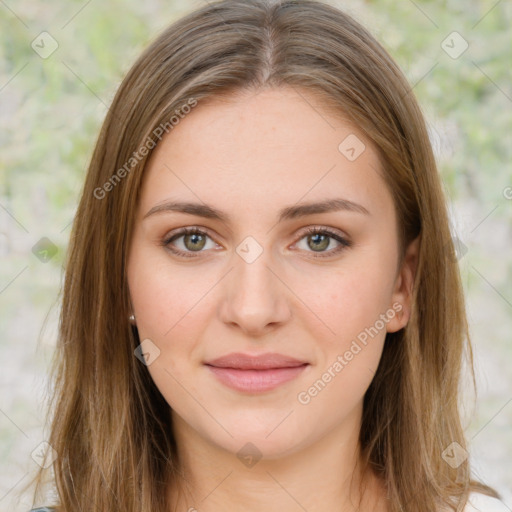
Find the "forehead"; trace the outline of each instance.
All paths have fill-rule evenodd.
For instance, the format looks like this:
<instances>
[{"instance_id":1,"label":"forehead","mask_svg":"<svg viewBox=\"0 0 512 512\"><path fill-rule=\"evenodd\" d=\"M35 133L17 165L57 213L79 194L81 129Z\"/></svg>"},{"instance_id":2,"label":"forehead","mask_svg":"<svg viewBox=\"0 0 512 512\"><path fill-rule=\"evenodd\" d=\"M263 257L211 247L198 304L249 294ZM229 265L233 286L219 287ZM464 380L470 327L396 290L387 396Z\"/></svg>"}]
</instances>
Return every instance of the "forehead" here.
<instances>
[{"instance_id":1,"label":"forehead","mask_svg":"<svg viewBox=\"0 0 512 512\"><path fill-rule=\"evenodd\" d=\"M355 127L337 113L330 112L317 96L296 88L283 87L256 92L245 92L225 97L215 97L201 102L169 132L156 147L145 170L141 200L142 215L151 207L172 197L187 200L201 201L238 214L281 210L283 205L341 197L378 211L392 208L392 200L381 176L382 171L378 155L370 141Z\"/></svg>"}]
</instances>

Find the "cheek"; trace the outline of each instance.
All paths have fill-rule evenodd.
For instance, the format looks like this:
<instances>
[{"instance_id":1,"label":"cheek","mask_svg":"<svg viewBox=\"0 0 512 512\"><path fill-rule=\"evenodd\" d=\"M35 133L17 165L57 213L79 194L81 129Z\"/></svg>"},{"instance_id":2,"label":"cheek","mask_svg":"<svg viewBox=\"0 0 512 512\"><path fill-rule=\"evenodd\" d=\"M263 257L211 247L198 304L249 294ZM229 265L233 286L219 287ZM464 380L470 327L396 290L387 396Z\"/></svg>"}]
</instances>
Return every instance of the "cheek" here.
<instances>
[{"instance_id":1,"label":"cheek","mask_svg":"<svg viewBox=\"0 0 512 512\"><path fill-rule=\"evenodd\" d=\"M318 318L325 328L326 337L331 341L335 339L342 341L351 336L355 336L367 327L372 326L389 307L389 300L391 296L391 287L387 276L383 269L379 269L376 264L372 266L352 267L341 270L325 269L325 272L317 272L309 277L304 273L294 286L297 295L315 315L308 314L308 318Z\"/></svg>"},{"instance_id":2,"label":"cheek","mask_svg":"<svg viewBox=\"0 0 512 512\"><path fill-rule=\"evenodd\" d=\"M207 292L210 287L208 273L172 267L167 260L162 248L162 253L153 249L135 248L131 256L128 268L128 278L130 293L140 335L162 341L172 336L177 328L187 321L187 317L192 315L195 306Z\"/></svg>"},{"instance_id":3,"label":"cheek","mask_svg":"<svg viewBox=\"0 0 512 512\"><path fill-rule=\"evenodd\" d=\"M128 270L128 278L130 293L135 314L140 341L149 339L158 348L159 354L147 368L153 380L171 407L181 410L188 408L188 394L183 392L182 383L186 383L187 390L194 396L200 396L201 391L195 381L187 377L190 369L187 365L195 360L195 351L201 333L202 325L198 320L198 315L204 314L201 299L212 285L192 272L172 271L169 264L141 250L133 253Z\"/></svg>"},{"instance_id":4,"label":"cheek","mask_svg":"<svg viewBox=\"0 0 512 512\"><path fill-rule=\"evenodd\" d=\"M359 403L373 379L381 357L386 335L386 323L381 317L392 319L386 300L389 294L389 286L379 273L367 273L347 272L328 279L316 281L325 291L324 295L319 293L311 297L316 303L311 309L318 311L321 318L335 333L322 336L314 336L319 355L318 366L298 395L297 400L308 414L308 418L319 428L323 428L326 408L330 410L331 417L328 421L334 424L338 422Z\"/></svg>"}]
</instances>

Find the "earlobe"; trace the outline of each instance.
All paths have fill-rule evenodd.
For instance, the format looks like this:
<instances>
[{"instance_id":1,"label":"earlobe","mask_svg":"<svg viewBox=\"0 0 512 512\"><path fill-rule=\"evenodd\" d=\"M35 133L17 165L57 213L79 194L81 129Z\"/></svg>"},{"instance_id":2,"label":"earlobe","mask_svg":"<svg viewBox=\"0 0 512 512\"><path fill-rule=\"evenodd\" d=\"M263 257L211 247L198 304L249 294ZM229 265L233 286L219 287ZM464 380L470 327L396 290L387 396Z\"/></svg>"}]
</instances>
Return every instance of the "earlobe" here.
<instances>
[{"instance_id":1,"label":"earlobe","mask_svg":"<svg viewBox=\"0 0 512 512\"><path fill-rule=\"evenodd\" d=\"M406 326L409 320L411 312L411 305L415 278L418 264L421 239L419 234L407 247L401 267L396 279L394 292L393 292L391 304L395 304L395 310L397 303L401 305L401 309L397 313L393 319L388 322L387 327L387 332L395 332Z\"/></svg>"}]
</instances>

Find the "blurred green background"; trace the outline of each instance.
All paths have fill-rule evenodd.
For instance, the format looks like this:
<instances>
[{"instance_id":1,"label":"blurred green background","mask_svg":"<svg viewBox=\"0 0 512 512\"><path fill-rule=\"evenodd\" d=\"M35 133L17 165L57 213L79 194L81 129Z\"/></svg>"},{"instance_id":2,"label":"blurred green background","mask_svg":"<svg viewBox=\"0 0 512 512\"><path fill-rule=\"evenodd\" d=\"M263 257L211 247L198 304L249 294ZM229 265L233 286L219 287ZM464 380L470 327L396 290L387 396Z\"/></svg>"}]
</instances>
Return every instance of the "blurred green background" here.
<instances>
[{"instance_id":1,"label":"blurred green background","mask_svg":"<svg viewBox=\"0 0 512 512\"><path fill-rule=\"evenodd\" d=\"M43 419L47 368L54 349L63 263L72 220L89 160L102 120L121 80L143 48L173 20L207 1L70 0L66 1L0 0L0 330L1 367L0 408L0 510L25 511L31 506L30 495L19 493L36 468L37 448L45 438ZM505 504L512 510L512 340L512 49L512 4L509 0L365 1L328 2L352 14L376 36L401 66L424 110L448 200L457 243L476 360L479 395L473 408L473 395L467 392L466 424L475 476L503 492Z\"/></svg>"}]
</instances>

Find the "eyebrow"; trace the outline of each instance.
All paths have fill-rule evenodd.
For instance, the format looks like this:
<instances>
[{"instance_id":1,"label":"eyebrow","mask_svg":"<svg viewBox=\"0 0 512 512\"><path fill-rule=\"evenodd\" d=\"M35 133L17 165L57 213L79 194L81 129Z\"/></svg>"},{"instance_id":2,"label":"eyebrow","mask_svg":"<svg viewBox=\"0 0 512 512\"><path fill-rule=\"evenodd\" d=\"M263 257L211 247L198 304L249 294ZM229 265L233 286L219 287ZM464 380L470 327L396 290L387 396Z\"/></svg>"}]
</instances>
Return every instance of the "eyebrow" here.
<instances>
[{"instance_id":1,"label":"eyebrow","mask_svg":"<svg viewBox=\"0 0 512 512\"><path fill-rule=\"evenodd\" d=\"M366 215L370 215L370 212L362 205L346 199L336 198L317 202L297 204L281 209L278 216L278 222L300 218L310 215L338 211L346 211L355 212ZM143 220L153 215L168 212L179 212L217 220L228 223L230 219L228 214L209 205L200 203L177 201L169 201L152 207L144 216Z\"/></svg>"}]
</instances>

